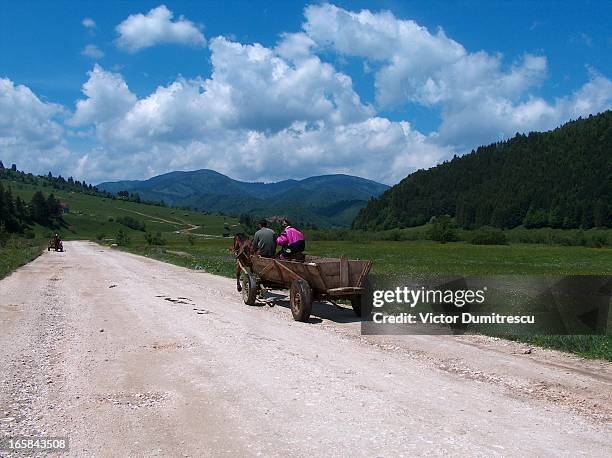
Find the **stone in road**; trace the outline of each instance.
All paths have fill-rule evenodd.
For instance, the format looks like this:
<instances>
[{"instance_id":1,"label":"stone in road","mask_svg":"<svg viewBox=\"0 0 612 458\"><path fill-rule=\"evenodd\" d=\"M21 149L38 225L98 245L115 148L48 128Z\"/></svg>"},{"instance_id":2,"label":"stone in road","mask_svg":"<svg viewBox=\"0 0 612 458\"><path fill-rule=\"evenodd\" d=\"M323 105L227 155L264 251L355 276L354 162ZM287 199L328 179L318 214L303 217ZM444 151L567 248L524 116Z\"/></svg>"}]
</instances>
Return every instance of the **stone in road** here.
<instances>
[{"instance_id":1,"label":"stone in road","mask_svg":"<svg viewBox=\"0 0 612 458\"><path fill-rule=\"evenodd\" d=\"M232 280L193 271L84 242L70 242L66 253L47 253L0 282L0 436L40 435L69 437L69 456L400 456L448 454L478 456L611 455L609 363L585 361L540 349L527 357L516 345L478 338L424 337L367 338L360 335L350 311L317 304L313 323L295 323L282 300L276 307L250 307L243 305Z\"/></svg>"}]
</instances>

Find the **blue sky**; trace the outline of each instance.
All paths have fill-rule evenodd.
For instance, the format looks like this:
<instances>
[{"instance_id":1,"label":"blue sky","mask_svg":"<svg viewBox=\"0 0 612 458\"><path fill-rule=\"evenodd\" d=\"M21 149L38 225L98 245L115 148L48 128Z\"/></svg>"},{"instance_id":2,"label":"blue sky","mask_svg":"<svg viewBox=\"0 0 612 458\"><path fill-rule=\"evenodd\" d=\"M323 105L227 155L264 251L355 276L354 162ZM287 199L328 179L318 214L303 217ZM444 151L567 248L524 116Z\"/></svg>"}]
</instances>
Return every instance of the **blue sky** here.
<instances>
[{"instance_id":1,"label":"blue sky","mask_svg":"<svg viewBox=\"0 0 612 458\"><path fill-rule=\"evenodd\" d=\"M212 168L236 178L265 181L341 172L393 183L417 168L427 167L483 144L512 136L515 132L550 129L572 118L609 109L612 105L611 63L612 41L612 2L340 1L334 3L197 1L151 2L61 2L2 1L0 11L0 160L43 174L48 170L97 182L109 179L142 178L176 169Z\"/></svg>"}]
</instances>

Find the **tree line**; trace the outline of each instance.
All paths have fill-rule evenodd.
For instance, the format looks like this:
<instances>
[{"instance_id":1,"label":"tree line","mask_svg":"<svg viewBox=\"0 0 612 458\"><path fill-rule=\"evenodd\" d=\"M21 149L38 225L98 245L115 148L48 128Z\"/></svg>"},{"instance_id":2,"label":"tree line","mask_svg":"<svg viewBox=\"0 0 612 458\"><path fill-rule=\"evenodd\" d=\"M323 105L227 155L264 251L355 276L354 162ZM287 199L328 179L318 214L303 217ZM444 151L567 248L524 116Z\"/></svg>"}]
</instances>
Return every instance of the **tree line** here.
<instances>
[{"instance_id":1,"label":"tree line","mask_svg":"<svg viewBox=\"0 0 612 458\"><path fill-rule=\"evenodd\" d=\"M5 187L0 181L0 232L11 233L21 233L31 224L36 223L48 227L52 227L61 216L62 212L59 200L52 193L46 196L40 191L35 192L30 201L26 202L18 196L14 197L10 187Z\"/></svg>"},{"instance_id":2,"label":"tree line","mask_svg":"<svg viewBox=\"0 0 612 458\"><path fill-rule=\"evenodd\" d=\"M570 122L550 132L540 133L518 134L512 139L481 147L462 157L456 156L451 160L430 169L415 172L377 198L370 200L353 221L353 229L379 230L419 226L430 221L432 217L447 215L452 216L460 227L470 229L486 226L502 228L513 228L521 225L527 228L575 228L612 227L612 111Z\"/></svg>"},{"instance_id":3,"label":"tree line","mask_svg":"<svg viewBox=\"0 0 612 458\"><path fill-rule=\"evenodd\" d=\"M65 178L60 175L54 177L50 171L47 175L36 175L18 170L16 164L12 164L11 168L6 168L0 159L0 179L38 186L45 187L50 187L57 190L77 192L109 198L114 197L111 193L99 191L97 187L87 183L83 180L76 180L71 177Z\"/></svg>"}]
</instances>

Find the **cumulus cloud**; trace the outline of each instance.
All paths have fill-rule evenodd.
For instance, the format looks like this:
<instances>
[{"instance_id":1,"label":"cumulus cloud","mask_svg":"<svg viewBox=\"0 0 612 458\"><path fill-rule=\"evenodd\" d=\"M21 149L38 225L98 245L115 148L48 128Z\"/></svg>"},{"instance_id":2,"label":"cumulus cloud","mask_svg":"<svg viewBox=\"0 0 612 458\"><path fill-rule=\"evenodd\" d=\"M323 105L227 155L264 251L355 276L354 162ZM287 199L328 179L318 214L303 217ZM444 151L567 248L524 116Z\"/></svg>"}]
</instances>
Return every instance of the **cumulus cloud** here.
<instances>
[{"instance_id":1,"label":"cumulus cloud","mask_svg":"<svg viewBox=\"0 0 612 458\"><path fill-rule=\"evenodd\" d=\"M89 79L83 86L83 92L88 98L77 101L75 113L69 121L69 125L80 126L87 124L91 124L100 125L107 121L117 119L126 113L136 102L136 97L129 89L121 75L103 70L97 63L89 74Z\"/></svg>"},{"instance_id":2,"label":"cumulus cloud","mask_svg":"<svg viewBox=\"0 0 612 458\"><path fill-rule=\"evenodd\" d=\"M141 13L131 15L116 27L119 36L115 42L119 48L131 53L160 44L169 43L196 46L202 46L206 44L205 37L197 26L192 22L181 16L178 20L172 22L173 14L164 4L151 10L145 16Z\"/></svg>"},{"instance_id":3,"label":"cumulus cloud","mask_svg":"<svg viewBox=\"0 0 612 458\"><path fill-rule=\"evenodd\" d=\"M0 149L4 163L17 163L20 168L29 170L40 171L42 167L48 167L62 163L69 154L64 145L64 130L61 124L61 118L65 112L61 106L43 101L34 94L28 87L21 85L15 85L10 79L0 78Z\"/></svg>"},{"instance_id":4,"label":"cumulus cloud","mask_svg":"<svg viewBox=\"0 0 612 458\"><path fill-rule=\"evenodd\" d=\"M100 59L104 57L104 52L97 47L97 46L93 44L89 44L85 46L85 47L81 52L81 54L87 57L94 59Z\"/></svg>"},{"instance_id":5,"label":"cumulus cloud","mask_svg":"<svg viewBox=\"0 0 612 458\"><path fill-rule=\"evenodd\" d=\"M89 153L83 171L87 176L101 179L121 179L155 175L171 170L189 170L201 168L210 168L233 177L248 180L275 180L305 177L323 173L344 173L368 177L394 184L411 171L438 162L448 155L448 151L430 142L427 137L411 129L408 123L373 117L362 122L333 126L320 123L313 125L297 121L287 128L274 133L243 129L212 133L181 141L159 140L142 143L143 137L130 144L108 144Z\"/></svg>"},{"instance_id":6,"label":"cumulus cloud","mask_svg":"<svg viewBox=\"0 0 612 458\"><path fill-rule=\"evenodd\" d=\"M121 75L106 71L96 64L83 88L86 98L78 101L72 124L78 126L95 125L96 135L105 147L91 152L81 166L91 176L100 167L109 175L115 161L131 161L131 167L121 167L121 174L132 169L136 175L145 168L151 174L176 169L207 167L244 179L272 179L332 172L356 173L392 182L415 168L439 160L448 151L428 141L427 137L413 130L407 122L393 122L376 116L372 107L362 103L352 87L352 80L315 56L303 55L295 61L284 59L274 50L258 44L244 45L219 37L211 42L212 76L208 79L179 79L166 86L160 86L150 95L138 100L129 90ZM283 164L275 168L270 164Z\"/></svg>"},{"instance_id":7,"label":"cumulus cloud","mask_svg":"<svg viewBox=\"0 0 612 458\"><path fill-rule=\"evenodd\" d=\"M88 17L87 17L82 20L82 24L85 28L90 29L94 29L96 28L96 24L94 20Z\"/></svg>"},{"instance_id":8,"label":"cumulus cloud","mask_svg":"<svg viewBox=\"0 0 612 458\"><path fill-rule=\"evenodd\" d=\"M396 18L391 12L374 13L368 10L353 12L328 4L308 6L305 10L306 21L302 28L319 48L361 58L369 68L368 62L376 63L375 84L377 102L380 108L400 108L413 104L441 110L442 124L431 138L437 143L461 152L480 144L507 138L517 132L551 128L573 117L607 109L611 103L604 90L610 80L600 76L594 77L573 95L550 103L531 94L545 80L548 71L546 57L527 54L509 66L505 66L502 54L492 54L482 51L470 52L440 29L434 33L414 21Z\"/></svg>"},{"instance_id":9,"label":"cumulus cloud","mask_svg":"<svg viewBox=\"0 0 612 458\"><path fill-rule=\"evenodd\" d=\"M429 106L451 102L470 103L486 95L510 97L519 95L528 88L538 84L546 74L546 58L539 56L527 55L508 70L502 69L502 56L489 54L482 51L470 53L459 43L449 38L441 28L434 34L424 27L411 20L398 19L390 12L373 13L368 10L353 12L327 4L307 7L305 11L306 21L303 28L313 40L323 48L330 48L340 53L380 62L381 67L376 76L377 99L381 106L390 106L411 102Z\"/></svg>"}]
</instances>

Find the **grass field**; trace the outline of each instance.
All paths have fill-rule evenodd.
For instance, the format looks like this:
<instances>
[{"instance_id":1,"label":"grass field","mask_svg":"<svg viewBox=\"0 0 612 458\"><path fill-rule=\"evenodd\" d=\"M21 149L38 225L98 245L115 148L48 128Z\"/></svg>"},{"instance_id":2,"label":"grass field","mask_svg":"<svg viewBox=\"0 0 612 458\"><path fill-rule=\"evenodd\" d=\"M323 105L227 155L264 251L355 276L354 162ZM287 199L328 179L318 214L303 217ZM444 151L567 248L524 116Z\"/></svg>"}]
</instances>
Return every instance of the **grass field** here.
<instances>
[{"instance_id":1,"label":"grass field","mask_svg":"<svg viewBox=\"0 0 612 458\"><path fill-rule=\"evenodd\" d=\"M0 279L3 278L11 272L21 266L24 265L38 257L43 251L47 244L45 240L40 239L28 240L21 238L13 238L8 241L5 246L0 246Z\"/></svg>"},{"instance_id":2,"label":"grass field","mask_svg":"<svg viewBox=\"0 0 612 458\"><path fill-rule=\"evenodd\" d=\"M612 274L612 250L577 247L556 247L532 245L480 246L461 243L440 244L428 241L374 242L363 244L343 242L309 242L307 252L314 255L337 257L344 255L354 258L374 260L373 273L435 273L459 275L540 274L561 275ZM143 239L134 239L129 249L135 252L142 253L182 265L206 270L228 276L233 273L234 259L228 249L232 242L228 239L196 239L193 246L188 243L184 235L168 234L165 247L148 247Z\"/></svg>"}]
</instances>

